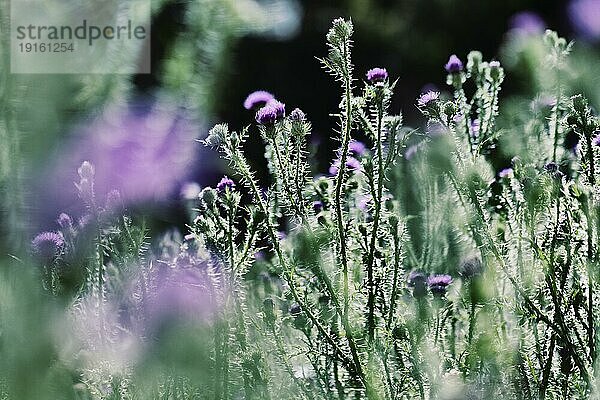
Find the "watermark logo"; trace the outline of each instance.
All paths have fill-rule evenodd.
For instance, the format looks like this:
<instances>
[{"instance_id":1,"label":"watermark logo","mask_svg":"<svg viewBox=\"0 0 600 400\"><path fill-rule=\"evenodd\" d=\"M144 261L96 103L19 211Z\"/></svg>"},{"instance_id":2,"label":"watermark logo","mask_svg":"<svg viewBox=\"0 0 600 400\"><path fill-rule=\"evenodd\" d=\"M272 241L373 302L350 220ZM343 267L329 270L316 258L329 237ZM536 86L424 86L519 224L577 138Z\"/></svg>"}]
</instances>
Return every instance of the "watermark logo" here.
<instances>
[{"instance_id":1,"label":"watermark logo","mask_svg":"<svg viewBox=\"0 0 600 400\"><path fill-rule=\"evenodd\" d=\"M11 73L17 73L127 74L138 73L150 73L150 0L11 0L10 40L11 50Z\"/></svg>"}]
</instances>

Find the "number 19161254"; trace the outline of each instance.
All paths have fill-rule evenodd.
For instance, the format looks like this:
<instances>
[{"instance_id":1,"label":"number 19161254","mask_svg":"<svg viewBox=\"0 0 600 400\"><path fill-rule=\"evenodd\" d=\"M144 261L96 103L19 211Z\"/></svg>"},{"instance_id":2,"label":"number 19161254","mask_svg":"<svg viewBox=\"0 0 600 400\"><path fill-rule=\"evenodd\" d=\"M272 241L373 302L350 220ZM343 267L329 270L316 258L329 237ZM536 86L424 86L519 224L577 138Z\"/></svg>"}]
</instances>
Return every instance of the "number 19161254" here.
<instances>
[{"instance_id":1,"label":"number 19161254","mask_svg":"<svg viewBox=\"0 0 600 400\"><path fill-rule=\"evenodd\" d=\"M27 42L18 44L20 52L25 53L58 53L73 52L75 49L73 43L59 42L61 43L49 43Z\"/></svg>"}]
</instances>

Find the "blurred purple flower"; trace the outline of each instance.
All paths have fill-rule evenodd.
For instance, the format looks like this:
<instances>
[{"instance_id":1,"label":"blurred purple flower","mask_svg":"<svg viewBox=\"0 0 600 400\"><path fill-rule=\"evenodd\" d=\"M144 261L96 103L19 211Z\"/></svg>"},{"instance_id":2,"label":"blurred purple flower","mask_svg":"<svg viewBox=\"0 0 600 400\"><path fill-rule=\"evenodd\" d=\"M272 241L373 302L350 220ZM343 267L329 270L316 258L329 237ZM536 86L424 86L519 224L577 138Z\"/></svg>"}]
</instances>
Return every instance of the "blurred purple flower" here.
<instances>
[{"instance_id":1,"label":"blurred purple flower","mask_svg":"<svg viewBox=\"0 0 600 400\"><path fill-rule=\"evenodd\" d=\"M360 163L356 158L349 156L345 164L348 170L355 171L357 171L361 169L361 167ZM329 170L329 174L333 176L337 174L339 169L340 164L340 160L338 159L330 166Z\"/></svg>"},{"instance_id":2,"label":"blurred purple flower","mask_svg":"<svg viewBox=\"0 0 600 400\"><path fill-rule=\"evenodd\" d=\"M195 182L187 182L181 187L180 194L180 195L183 200L193 200L198 199L199 193L200 195L201 188L199 184Z\"/></svg>"},{"instance_id":3,"label":"blurred purple flower","mask_svg":"<svg viewBox=\"0 0 600 400\"><path fill-rule=\"evenodd\" d=\"M201 322L209 320L215 310L214 299L210 299L210 279L205 265L195 264L193 259L187 263L181 262L174 268L166 266L161 266L156 277L156 286L149 296L146 302L146 309L148 320L154 323L158 323L175 319L196 321Z\"/></svg>"},{"instance_id":4,"label":"blurred purple flower","mask_svg":"<svg viewBox=\"0 0 600 400\"><path fill-rule=\"evenodd\" d=\"M509 24L511 31L521 35L534 35L543 33L545 29L545 24L541 17L536 13L528 11L523 11L513 15L510 19Z\"/></svg>"},{"instance_id":5,"label":"blurred purple flower","mask_svg":"<svg viewBox=\"0 0 600 400\"><path fill-rule=\"evenodd\" d=\"M595 135L592 140L592 145L597 147L600 146L600 131L598 130L596 130L593 134Z\"/></svg>"},{"instance_id":6,"label":"blurred purple flower","mask_svg":"<svg viewBox=\"0 0 600 400\"><path fill-rule=\"evenodd\" d=\"M427 278L427 284L432 293L439 296L446 294L447 288L453 281L451 276L444 274L436 274Z\"/></svg>"},{"instance_id":7,"label":"blurred purple flower","mask_svg":"<svg viewBox=\"0 0 600 400\"><path fill-rule=\"evenodd\" d=\"M503 168L498 174L498 175L500 178L504 178L511 177L513 174L513 169L511 168Z\"/></svg>"},{"instance_id":8,"label":"blurred purple flower","mask_svg":"<svg viewBox=\"0 0 600 400\"><path fill-rule=\"evenodd\" d=\"M463 69L463 64L461 60L454 54L452 54L449 58L448 62L446 63L444 67L447 72L451 74L458 73L462 71Z\"/></svg>"},{"instance_id":9,"label":"blurred purple flower","mask_svg":"<svg viewBox=\"0 0 600 400\"><path fill-rule=\"evenodd\" d=\"M568 12L569 18L574 29L584 38L593 41L600 39L600 0L572 0L568 6Z\"/></svg>"},{"instance_id":10,"label":"blurred purple flower","mask_svg":"<svg viewBox=\"0 0 600 400\"><path fill-rule=\"evenodd\" d=\"M230 190L234 188L235 184L233 180L226 176L224 176L217 185L217 190L220 192L224 192L228 189Z\"/></svg>"},{"instance_id":11,"label":"blurred purple flower","mask_svg":"<svg viewBox=\"0 0 600 400\"><path fill-rule=\"evenodd\" d=\"M249 94L244 102L244 107L248 110L255 108L261 107L268 103L269 101L274 100L274 96L270 93L262 90L258 90Z\"/></svg>"},{"instance_id":12,"label":"blurred purple flower","mask_svg":"<svg viewBox=\"0 0 600 400\"><path fill-rule=\"evenodd\" d=\"M384 68L373 68L368 71L366 75L367 75L367 80L372 83L380 82L383 81L388 78L388 73L386 69Z\"/></svg>"},{"instance_id":13,"label":"blurred purple flower","mask_svg":"<svg viewBox=\"0 0 600 400\"><path fill-rule=\"evenodd\" d=\"M354 140L351 140L349 144L349 150L356 156L361 156L365 154L367 150L365 144L362 142Z\"/></svg>"},{"instance_id":14,"label":"blurred purple flower","mask_svg":"<svg viewBox=\"0 0 600 400\"><path fill-rule=\"evenodd\" d=\"M57 158L57 164L42 179L43 190L51 194L63 210L69 202L78 203L74 198L73 181L78 182L80 195L93 195L98 199L105 199L112 190L118 190L124 203L129 204L166 200L179 185L180 180L186 176L192 163L197 146L194 142L200 129L181 109L167 104L158 104L153 106L137 105L121 109L113 108L81 128L79 133ZM78 171L80 179L76 179L75 171ZM46 182L54 182L51 187ZM61 185L54 184L61 181Z\"/></svg>"},{"instance_id":15,"label":"blurred purple flower","mask_svg":"<svg viewBox=\"0 0 600 400\"><path fill-rule=\"evenodd\" d=\"M32 241L32 249L35 255L36 255L45 261L50 261L57 257L62 251L65 244L63 235L59 232L42 232L35 237Z\"/></svg>"}]
</instances>

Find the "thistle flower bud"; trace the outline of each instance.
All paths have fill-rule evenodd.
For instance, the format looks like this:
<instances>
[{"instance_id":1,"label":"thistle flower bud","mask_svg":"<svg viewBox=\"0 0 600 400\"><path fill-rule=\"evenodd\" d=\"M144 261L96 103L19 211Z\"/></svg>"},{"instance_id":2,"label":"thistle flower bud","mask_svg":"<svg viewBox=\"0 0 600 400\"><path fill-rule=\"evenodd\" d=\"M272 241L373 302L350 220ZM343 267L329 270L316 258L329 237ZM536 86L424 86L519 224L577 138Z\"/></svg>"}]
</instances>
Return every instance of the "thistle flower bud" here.
<instances>
[{"instance_id":1,"label":"thistle flower bud","mask_svg":"<svg viewBox=\"0 0 600 400\"><path fill-rule=\"evenodd\" d=\"M481 52L477 51L472 51L468 54L467 59L467 70L471 75L476 76L480 73L482 61L483 61L483 56Z\"/></svg>"},{"instance_id":2,"label":"thistle flower bud","mask_svg":"<svg viewBox=\"0 0 600 400\"><path fill-rule=\"evenodd\" d=\"M220 145L224 140L229 133L228 126L227 124L217 124L210 130L207 137L204 141L204 145L211 147L216 147Z\"/></svg>"},{"instance_id":3,"label":"thistle flower bud","mask_svg":"<svg viewBox=\"0 0 600 400\"><path fill-rule=\"evenodd\" d=\"M306 120L306 116L304 112L298 108L296 108L291 112L289 117L292 122L297 122L295 123L301 122L305 122Z\"/></svg>"},{"instance_id":4,"label":"thistle flower bud","mask_svg":"<svg viewBox=\"0 0 600 400\"><path fill-rule=\"evenodd\" d=\"M504 77L504 71L499 62L497 61L491 61L489 64L489 74L491 81L497 83L502 81Z\"/></svg>"},{"instance_id":5,"label":"thistle flower bud","mask_svg":"<svg viewBox=\"0 0 600 400\"><path fill-rule=\"evenodd\" d=\"M212 188L208 187L203 189L199 195L199 196L202 200L206 206L206 207L211 208L214 204L217 197L216 191Z\"/></svg>"},{"instance_id":6,"label":"thistle flower bud","mask_svg":"<svg viewBox=\"0 0 600 400\"><path fill-rule=\"evenodd\" d=\"M480 275L482 274L483 268L482 263L480 258L476 256L472 256L465 259L459 264L458 271L460 275L463 279L468 280Z\"/></svg>"},{"instance_id":7,"label":"thistle flower bud","mask_svg":"<svg viewBox=\"0 0 600 400\"><path fill-rule=\"evenodd\" d=\"M449 58L448 62L446 63L444 67L446 71L450 74L457 74L463 71L463 64L461 60L454 54L452 54Z\"/></svg>"},{"instance_id":8,"label":"thistle flower bud","mask_svg":"<svg viewBox=\"0 0 600 400\"><path fill-rule=\"evenodd\" d=\"M413 297L417 298L421 298L426 295L426 291L427 285L426 287L427 277L423 272L419 271L412 271L408 277L408 286L413 288Z\"/></svg>"}]
</instances>

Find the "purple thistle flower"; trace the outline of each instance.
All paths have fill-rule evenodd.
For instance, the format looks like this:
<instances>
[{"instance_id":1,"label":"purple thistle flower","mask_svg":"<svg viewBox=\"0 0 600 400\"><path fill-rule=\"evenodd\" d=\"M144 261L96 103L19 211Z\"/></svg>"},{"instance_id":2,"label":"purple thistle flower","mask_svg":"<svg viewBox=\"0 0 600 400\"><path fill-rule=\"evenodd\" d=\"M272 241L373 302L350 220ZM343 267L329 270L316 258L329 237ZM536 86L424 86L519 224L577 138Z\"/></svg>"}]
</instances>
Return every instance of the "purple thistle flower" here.
<instances>
[{"instance_id":1,"label":"purple thistle flower","mask_svg":"<svg viewBox=\"0 0 600 400\"><path fill-rule=\"evenodd\" d=\"M265 126L269 125L273 125L276 121L278 116L278 110L274 107L268 105L259 109L256 115L256 119L257 123Z\"/></svg>"},{"instance_id":2,"label":"purple thistle flower","mask_svg":"<svg viewBox=\"0 0 600 400\"><path fill-rule=\"evenodd\" d=\"M32 246L33 252L41 258L45 260L51 260L58 256L63 249L65 244L63 235L59 232L42 232L35 237L32 241Z\"/></svg>"},{"instance_id":3,"label":"purple thistle flower","mask_svg":"<svg viewBox=\"0 0 600 400\"><path fill-rule=\"evenodd\" d=\"M270 101L274 100L274 96L270 93L262 90L258 90L249 94L244 102L244 107L248 110L255 108L261 107L265 105Z\"/></svg>"},{"instance_id":4,"label":"purple thistle flower","mask_svg":"<svg viewBox=\"0 0 600 400\"><path fill-rule=\"evenodd\" d=\"M510 22L510 29L514 32L521 35L532 35L539 34L543 33L545 28L545 24L539 15L533 12L528 11L524 11L516 14L511 17Z\"/></svg>"},{"instance_id":5,"label":"purple thistle flower","mask_svg":"<svg viewBox=\"0 0 600 400\"><path fill-rule=\"evenodd\" d=\"M453 74L458 73L462 71L464 67L462 61L454 54L452 54L449 58L448 62L446 63L444 68L448 73Z\"/></svg>"},{"instance_id":6,"label":"purple thistle flower","mask_svg":"<svg viewBox=\"0 0 600 400\"><path fill-rule=\"evenodd\" d=\"M505 168L500 171L499 170L498 176L501 178L506 178L512 176L514 172L512 168Z\"/></svg>"},{"instance_id":7,"label":"purple thistle flower","mask_svg":"<svg viewBox=\"0 0 600 400\"><path fill-rule=\"evenodd\" d=\"M229 189L230 190L234 188L235 184L233 180L226 176L224 176L217 185L217 189L219 192L223 192Z\"/></svg>"},{"instance_id":8,"label":"purple thistle flower","mask_svg":"<svg viewBox=\"0 0 600 400\"><path fill-rule=\"evenodd\" d=\"M373 68L368 71L366 75L367 75L367 80L372 83L381 82L388 78L388 73L386 69L384 68Z\"/></svg>"},{"instance_id":9,"label":"purple thistle flower","mask_svg":"<svg viewBox=\"0 0 600 400\"><path fill-rule=\"evenodd\" d=\"M320 201L314 201L313 204L313 209L316 214L320 213L323 209L323 203Z\"/></svg>"},{"instance_id":10,"label":"purple thistle flower","mask_svg":"<svg viewBox=\"0 0 600 400\"><path fill-rule=\"evenodd\" d=\"M595 136L592 140L592 145L595 146L600 146L600 131L598 130L597 130L594 132Z\"/></svg>"},{"instance_id":11,"label":"purple thistle flower","mask_svg":"<svg viewBox=\"0 0 600 400\"><path fill-rule=\"evenodd\" d=\"M285 104L277 100L273 99L267 103L267 106L273 107L275 110L277 115L277 119L283 118L285 115Z\"/></svg>"},{"instance_id":12,"label":"purple thistle flower","mask_svg":"<svg viewBox=\"0 0 600 400\"><path fill-rule=\"evenodd\" d=\"M434 295L441 296L445 294L447 290L447 288L453 281L451 276L444 274L436 274L427 278L427 284Z\"/></svg>"},{"instance_id":13,"label":"purple thistle flower","mask_svg":"<svg viewBox=\"0 0 600 400\"><path fill-rule=\"evenodd\" d=\"M349 143L349 150L356 156L361 156L365 154L367 150L365 144L359 141L353 140Z\"/></svg>"},{"instance_id":14,"label":"purple thistle flower","mask_svg":"<svg viewBox=\"0 0 600 400\"><path fill-rule=\"evenodd\" d=\"M306 116L304 112L298 108L295 108L290 114L290 120L294 122L303 122L306 120Z\"/></svg>"},{"instance_id":15,"label":"purple thistle flower","mask_svg":"<svg viewBox=\"0 0 600 400\"><path fill-rule=\"evenodd\" d=\"M421 107L425 107L431 103L431 102L436 101L439 99L440 94L439 92L431 91L426 92L428 93L421 94L417 101L418 106Z\"/></svg>"},{"instance_id":16,"label":"purple thistle flower","mask_svg":"<svg viewBox=\"0 0 600 400\"><path fill-rule=\"evenodd\" d=\"M347 160L345 164L348 169L354 171L360 170L361 168L360 162L355 158L350 156ZM338 174L340 164L340 160L338 158L329 168L329 173L330 175L334 175Z\"/></svg>"},{"instance_id":17,"label":"purple thistle flower","mask_svg":"<svg viewBox=\"0 0 600 400\"><path fill-rule=\"evenodd\" d=\"M59 226L63 229L68 229L72 228L73 221L71 217L67 214L65 213L61 213L58 217L57 222Z\"/></svg>"}]
</instances>

